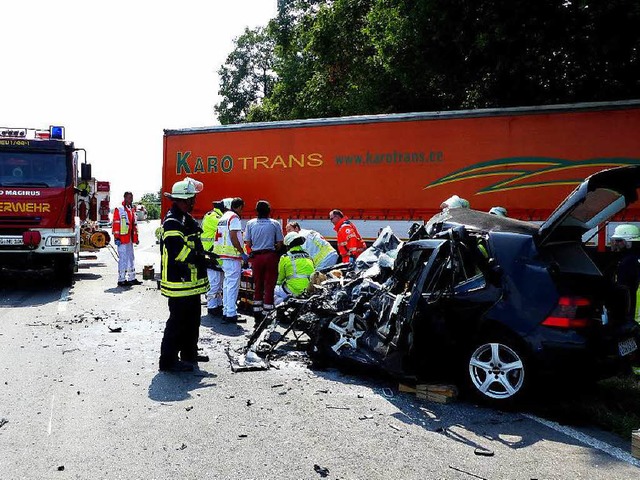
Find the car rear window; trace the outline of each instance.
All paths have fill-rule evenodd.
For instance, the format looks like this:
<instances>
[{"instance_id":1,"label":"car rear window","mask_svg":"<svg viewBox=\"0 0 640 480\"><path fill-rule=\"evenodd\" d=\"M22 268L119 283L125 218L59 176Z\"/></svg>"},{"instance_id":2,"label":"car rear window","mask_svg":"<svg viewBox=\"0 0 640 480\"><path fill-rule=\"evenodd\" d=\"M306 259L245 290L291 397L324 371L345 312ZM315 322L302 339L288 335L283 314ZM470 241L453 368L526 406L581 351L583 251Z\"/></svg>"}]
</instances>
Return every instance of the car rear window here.
<instances>
[{"instance_id":1,"label":"car rear window","mask_svg":"<svg viewBox=\"0 0 640 480\"><path fill-rule=\"evenodd\" d=\"M588 229L596 227L603 219L606 219L625 207L625 200L623 195L616 191L604 188L600 188L588 193L585 200L581 205L577 206L565 221L565 225L586 226Z\"/></svg>"}]
</instances>

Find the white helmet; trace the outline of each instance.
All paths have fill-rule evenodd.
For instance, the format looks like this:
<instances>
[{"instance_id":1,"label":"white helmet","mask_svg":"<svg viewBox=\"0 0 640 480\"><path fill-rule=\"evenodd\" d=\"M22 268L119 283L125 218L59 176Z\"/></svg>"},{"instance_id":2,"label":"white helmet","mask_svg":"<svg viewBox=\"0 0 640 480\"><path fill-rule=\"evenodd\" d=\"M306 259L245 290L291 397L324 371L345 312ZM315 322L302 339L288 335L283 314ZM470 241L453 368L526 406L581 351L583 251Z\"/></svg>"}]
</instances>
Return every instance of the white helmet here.
<instances>
[{"instance_id":1,"label":"white helmet","mask_svg":"<svg viewBox=\"0 0 640 480\"><path fill-rule=\"evenodd\" d=\"M173 185L171 193L164 192L164 195L170 198L177 199L186 199L194 197L198 193L199 193L203 190L203 186L202 182L186 177L185 179L177 182Z\"/></svg>"},{"instance_id":2,"label":"white helmet","mask_svg":"<svg viewBox=\"0 0 640 480\"><path fill-rule=\"evenodd\" d=\"M637 226L630 224L621 224L616 227L612 236L610 237L614 240L640 241L640 230Z\"/></svg>"},{"instance_id":3,"label":"white helmet","mask_svg":"<svg viewBox=\"0 0 640 480\"><path fill-rule=\"evenodd\" d=\"M492 207L489 211L489 213L497 216L506 217L508 216L506 208L499 206L494 206L496 207Z\"/></svg>"},{"instance_id":4,"label":"white helmet","mask_svg":"<svg viewBox=\"0 0 640 480\"><path fill-rule=\"evenodd\" d=\"M454 195L441 203L440 207L441 209L450 208L469 208L470 206L469 202L465 199L462 198L457 195Z\"/></svg>"},{"instance_id":5,"label":"white helmet","mask_svg":"<svg viewBox=\"0 0 640 480\"><path fill-rule=\"evenodd\" d=\"M300 239L304 240L304 236L303 238L298 232L289 232L284 238L284 245L288 247L296 240ZM301 244L304 242L300 243Z\"/></svg>"},{"instance_id":6,"label":"white helmet","mask_svg":"<svg viewBox=\"0 0 640 480\"><path fill-rule=\"evenodd\" d=\"M224 198L222 201L223 207L228 210L231 210L231 204L233 200L232 196L227 198Z\"/></svg>"}]
</instances>

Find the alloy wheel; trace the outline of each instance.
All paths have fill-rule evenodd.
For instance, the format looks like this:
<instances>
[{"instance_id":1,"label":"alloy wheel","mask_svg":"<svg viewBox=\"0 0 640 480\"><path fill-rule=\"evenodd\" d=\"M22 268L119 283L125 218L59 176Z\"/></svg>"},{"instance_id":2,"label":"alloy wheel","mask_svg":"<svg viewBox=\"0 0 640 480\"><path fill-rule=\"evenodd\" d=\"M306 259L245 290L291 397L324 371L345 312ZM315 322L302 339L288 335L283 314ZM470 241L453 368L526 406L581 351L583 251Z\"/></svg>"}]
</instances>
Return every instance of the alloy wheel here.
<instances>
[{"instance_id":1,"label":"alloy wheel","mask_svg":"<svg viewBox=\"0 0 640 480\"><path fill-rule=\"evenodd\" d=\"M512 398L522 390L525 377L525 367L522 359L515 350L502 343L487 343L479 346L473 353L469 361L469 372L472 383L480 394L492 399L503 400Z\"/></svg>"},{"instance_id":2,"label":"alloy wheel","mask_svg":"<svg viewBox=\"0 0 640 480\"><path fill-rule=\"evenodd\" d=\"M328 326L329 329L332 330L338 334L338 338L335 344L331 346L332 350L336 353L339 353L339 350L345 347L356 349L357 347L357 341L364 333L364 326L362 320L355 313L351 313L347 316L342 316L332 320Z\"/></svg>"}]
</instances>

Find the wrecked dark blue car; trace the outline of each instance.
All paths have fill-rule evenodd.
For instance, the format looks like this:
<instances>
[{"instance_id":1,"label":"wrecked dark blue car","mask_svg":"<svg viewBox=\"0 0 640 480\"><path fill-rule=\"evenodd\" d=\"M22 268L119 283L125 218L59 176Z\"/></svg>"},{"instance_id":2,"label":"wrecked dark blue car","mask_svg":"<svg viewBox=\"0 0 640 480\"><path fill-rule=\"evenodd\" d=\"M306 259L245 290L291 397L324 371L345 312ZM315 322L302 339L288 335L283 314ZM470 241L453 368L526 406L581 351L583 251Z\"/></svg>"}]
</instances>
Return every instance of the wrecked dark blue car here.
<instances>
[{"instance_id":1,"label":"wrecked dark blue car","mask_svg":"<svg viewBox=\"0 0 640 480\"><path fill-rule=\"evenodd\" d=\"M398 249L393 268L361 269L357 274L323 283L321 292L305 300L297 300L288 317L311 337L310 353L317 360L371 366L405 379L456 380L467 385L477 397L497 404L515 401L540 380L553 376L562 380L597 379L619 373L637 352L640 335L639 327L627 313L629 291L614 285L611 278L605 277L586 251L582 241L584 234L616 215L636 199L640 181L640 166L606 170L588 178L540 225L466 209L451 209L435 216Z\"/></svg>"}]
</instances>

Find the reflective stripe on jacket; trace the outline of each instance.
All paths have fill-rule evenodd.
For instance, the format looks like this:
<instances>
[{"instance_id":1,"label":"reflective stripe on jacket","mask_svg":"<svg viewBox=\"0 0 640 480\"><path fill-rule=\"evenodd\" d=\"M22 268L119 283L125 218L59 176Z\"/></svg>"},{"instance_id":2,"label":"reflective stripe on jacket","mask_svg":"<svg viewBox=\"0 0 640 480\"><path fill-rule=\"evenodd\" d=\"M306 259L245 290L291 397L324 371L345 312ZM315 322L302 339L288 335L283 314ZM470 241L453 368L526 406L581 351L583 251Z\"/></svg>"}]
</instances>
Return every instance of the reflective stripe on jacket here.
<instances>
[{"instance_id":1,"label":"reflective stripe on jacket","mask_svg":"<svg viewBox=\"0 0 640 480\"><path fill-rule=\"evenodd\" d=\"M311 230L301 229L298 233L305 238L304 250L309 254L312 259L315 266L321 263L326 256L335 250L328 241L323 238L318 232Z\"/></svg>"},{"instance_id":2,"label":"reflective stripe on jacket","mask_svg":"<svg viewBox=\"0 0 640 480\"><path fill-rule=\"evenodd\" d=\"M338 252L342 259L342 262L349 262L350 258L356 258L367 248L366 244L362 239L357 229L350 221L347 217L343 217L340 221L335 224L334 229L337 233L337 240Z\"/></svg>"},{"instance_id":3,"label":"reflective stripe on jacket","mask_svg":"<svg viewBox=\"0 0 640 480\"><path fill-rule=\"evenodd\" d=\"M219 221L223 214L224 213L220 210L216 208L206 214L203 219L202 226L203 231L201 239L203 246L206 251L212 251L216 237L217 229Z\"/></svg>"},{"instance_id":4,"label":"reflective stripe on jacket","mask_svg":"<svg viewBox=\"0 0 640 480\"><path fill-rule=\"evenodd\" d=\"M117 207L114 211L112 226L112 231L115 239L120 240L121 243L125 244L133 242L137 244L138 238L137 223L135 217L135 213L133 208L125 206L124 201L122 206Z\"/></svg>"},{"instance_id":5,"label":"reflective stripe on jacket","mask_svg":"<svg viewBox=\"0 0 640 480\"><path fill-rule=\"evenodd\" d=\"M292 248L288 253L280 258L278 266L278 275L277 284L282 286L290 293L295 296L302 294L306 289L309 283L309 279L315 270L313 262L308 253L304 251L300 245Z\"/></svg>"},{"instance_id":6,"label":"reflective stripe on jacket","mask_svg":"<svg viewBox=\"0 0 640 480\"><path fill-rule=\"evenodd\" d=\"M238 250L231 242L231 232L229 228L231 221L236 217L239 221L239 216L231 210L224 213L223 216L219 219L216 237L214 247L214 252L222 258L241 259L241 255L243 252ZM243 244L241 237L239 240L241 245ZM238 235L239 229L234 235Z\"/></svg>"},{"instance_id":7,"label":"reflective stripe on jacket","mask_svg":"<svg viewBox=\"0 0 640 480\"><path fill-rule=\"evenodd\" d=\"M208 277L204 263L199 260L199 256L203 250L200 238L200 228L191 215L184 213L174 206L167 214L163 223L163 233L161 247L162 276L161 283L161 294L168 297L182 297L196 295L207 292L209 288Z\"/></svg>"}]
</instances>

